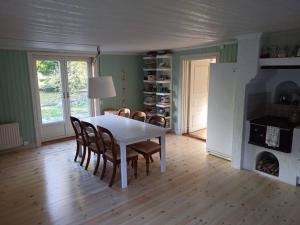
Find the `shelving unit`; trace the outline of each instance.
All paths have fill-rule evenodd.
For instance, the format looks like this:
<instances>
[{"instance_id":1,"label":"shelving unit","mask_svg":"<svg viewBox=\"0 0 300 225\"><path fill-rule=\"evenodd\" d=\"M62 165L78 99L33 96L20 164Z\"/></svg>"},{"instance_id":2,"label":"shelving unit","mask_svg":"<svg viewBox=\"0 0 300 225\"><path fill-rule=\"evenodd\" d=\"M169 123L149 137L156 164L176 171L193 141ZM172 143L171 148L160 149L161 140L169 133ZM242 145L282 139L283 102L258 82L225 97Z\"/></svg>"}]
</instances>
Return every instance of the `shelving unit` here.
<instances>
[{"instance_id":1,"label":"shelving unit","mask_svg":"<svg viewBox=\"0 0 300 225\"><path fill-rule=\"evenodd\" d=\"M285 58L263 58L259 59L259 62L260 66L292 66L296 65L299 66L300 64L300 57L289 57Z\"/></svg>"},{"instance_id":2,"label":"shelving unit","mask_svg":"<svg viewBox=\"0 0 300 225\"><path fill-rule=\"evenodd\" d=\"M147 56L143 57L143 68L144 74L143 78L144 86L144 109L148 117L155 115L164 116L167 121L166 127L171 130L172 106L172 57L169 53L165 55Z\"/></svg>"}]
</instances>

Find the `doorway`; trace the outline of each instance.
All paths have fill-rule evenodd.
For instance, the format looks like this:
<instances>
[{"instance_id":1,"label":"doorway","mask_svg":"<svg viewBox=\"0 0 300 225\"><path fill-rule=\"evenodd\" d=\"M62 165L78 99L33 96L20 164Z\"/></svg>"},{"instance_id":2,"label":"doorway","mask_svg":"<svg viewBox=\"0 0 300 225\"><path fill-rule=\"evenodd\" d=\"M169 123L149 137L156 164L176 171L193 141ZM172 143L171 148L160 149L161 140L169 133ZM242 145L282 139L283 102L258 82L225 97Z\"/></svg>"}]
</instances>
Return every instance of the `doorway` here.
<instances>
[{"instance_id":1,"label":"doorway","mask_svg":"<svg viewBox=\"0 0 300 225\"><path fill-rule=\"evenodd\" d=\"M182 84L182 101L183 121L182 126L183 134L206 142L207 126L207 120L208 98L209 76L211 63L216 63L217 56L211 56L209 57L202 57L183 60L183 66L182 77L183 81Z\"/></svg>"},{"instance_id":2,"label":"doorway","mask_svg":"<svg viewBox=\"0 0 300 225\"><path fill-rule=\"evenodd\" d=\"M66 137L74 135L72 127L70 123L70 116L81 118L90 116L92 111L92 106L87 94L88 77L91 76L91 64L89 58L62 57L54 56L43 56L39 55L33 57L33 62L32 66L34 75L36 95L37 99L36 104L38 118L42 142Z\"/></svg>"}]
</instances>

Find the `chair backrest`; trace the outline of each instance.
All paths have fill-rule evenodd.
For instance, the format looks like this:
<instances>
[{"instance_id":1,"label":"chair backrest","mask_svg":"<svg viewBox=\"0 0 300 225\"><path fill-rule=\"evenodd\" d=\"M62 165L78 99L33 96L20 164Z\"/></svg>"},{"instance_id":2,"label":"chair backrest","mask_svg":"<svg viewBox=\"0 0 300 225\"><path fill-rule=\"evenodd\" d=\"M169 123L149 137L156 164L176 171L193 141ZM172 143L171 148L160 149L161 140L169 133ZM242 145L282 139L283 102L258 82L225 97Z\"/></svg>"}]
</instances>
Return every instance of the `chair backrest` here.
<instances>
[{"instance_id":1,"label":"chair backrest","mask_svg":"<svg viewBox=\"0 0 300 225\"><path fill-rule=\"evenodd\" d=\"M166 121L165 117L160 116L156 115L152 116L151 116L149 120L149 123L154 125L164 127L165 129L166 125Z\"/></svg>"},{"instance_id":2,"label":"chair backrest","mask_svg":"<svg viewBox=\"0 0 300 225\"><path fill-rule=\"evenodd\" d=\"M83 132L85 138L88 146L93 143L95 143L98 150L99 150L103 149L103 145L101 141L100 137L96 129L92 124L87 122L81 121Z\"/></svg>"},{"instance_id":3,"label":"chair backrest","mask_svg":"<svg viewBox=\"0 0 300 225\"><path fill-rule=\"evenodd\" d=\"M81 122L78 118L70 116L70 120L76 136L76 139L80 137L83 137L83 132L81 124Z\"/></svg>"},{"instance_id":4,"label":"chair backrest","mask_svg":"<svg viewBox=\"0 0 300 225\"><path fill-rule=\"evenodd\" d=\"M146 121L146 113L141 111L137 111L133 113L131 118L135 120L141 121L144 122Z\"/></svg>"},{"instance_id":5,"label":"chair backrest","mask_svg":"<svg viewBox=\"0 0 300 225\"><path fill-rule=\"evenodd\" d=\"M116 162L117 158L117 153L115 140L112 133L107 129L103 127L97 126L97 128L102 144L103 142L104 148L104 153L109 150L111 150L113 158Z\"/></svg>"},{"instance_id":6,"label":"chair backrest","mask_svg":"<svg viewBox=\"0 0 300 225\"><path fill-rule=\"evenodd\" d=\"M118 116L121 116L125 117L130 118L130 109L126 108L122 108L118 110Z\"/></svg>"}]
</instances>

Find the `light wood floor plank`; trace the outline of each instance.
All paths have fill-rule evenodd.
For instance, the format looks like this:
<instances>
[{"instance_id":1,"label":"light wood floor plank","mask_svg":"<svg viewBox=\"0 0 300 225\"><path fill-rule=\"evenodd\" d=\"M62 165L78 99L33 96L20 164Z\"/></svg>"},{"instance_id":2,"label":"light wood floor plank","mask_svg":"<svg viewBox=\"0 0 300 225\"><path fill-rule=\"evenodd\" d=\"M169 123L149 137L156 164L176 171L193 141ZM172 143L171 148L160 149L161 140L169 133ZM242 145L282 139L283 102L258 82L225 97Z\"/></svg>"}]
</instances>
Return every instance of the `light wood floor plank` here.
<instances>
[{"instance_id":1,"label":"light wood floor plank","mask_svg":"<svg viewBox=\"0 0 300 225\"><path fill-rule=\"evenodd\" d=\"M167 147L167 173L160 174L159 155L154 157L155 162L150 164L150 176L146 176L144 159L140 156L138 164L138 178L134 179L132 168L128 167L128 173L129 187L125 190L120 189L120 173L116 177L116 181L112 188L108 187L112 167L108 164L107 173L103 181L98 178L102 168L102 161L97 176L92 175L96 160L93 156L87 172L78 162L73 162L75 144L74 140L55 143L38 148L0 155L0 223L5 225L26 224L87 224L116 225L152 224L177 225L187 224L214 225L293 225L300 224L300 191L298 187L294 187L248 171L240 171L232 168L229 162L206 154L205 143L191 138L173 135L167 135L166 143Z\"/></svg>"}]
</instances>

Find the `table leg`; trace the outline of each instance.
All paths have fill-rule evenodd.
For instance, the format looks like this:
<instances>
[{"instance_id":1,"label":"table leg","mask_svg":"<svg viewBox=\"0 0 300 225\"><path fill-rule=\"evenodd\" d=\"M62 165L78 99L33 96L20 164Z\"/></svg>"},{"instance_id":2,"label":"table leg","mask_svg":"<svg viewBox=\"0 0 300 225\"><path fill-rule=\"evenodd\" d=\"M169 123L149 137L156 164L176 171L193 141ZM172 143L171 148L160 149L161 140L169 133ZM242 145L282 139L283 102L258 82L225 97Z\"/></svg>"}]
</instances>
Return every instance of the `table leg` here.
<instances>
[{"instance_id":1,"label":"table leg","mask_svg":"<svg viewBox=\"0 0 300 225\"><path fill-rule=\"evenodd\" d=\"M126 151L126 145L120 143L120 148L121 164L121 187L123 188L127 188L127 168Z\"/></svg>"},{"instance_id":2,"label":"table leg","mask_svg":"<svg viewBox=\"0 0 300 225\"><path fill-rule=\"evenodd\" d=\"M165 172L166 170L166 152L165 139L165 135L164 133L161 137L161 158L160 162L161 168L161 173Z\"/></svg>"}]
</instances>

